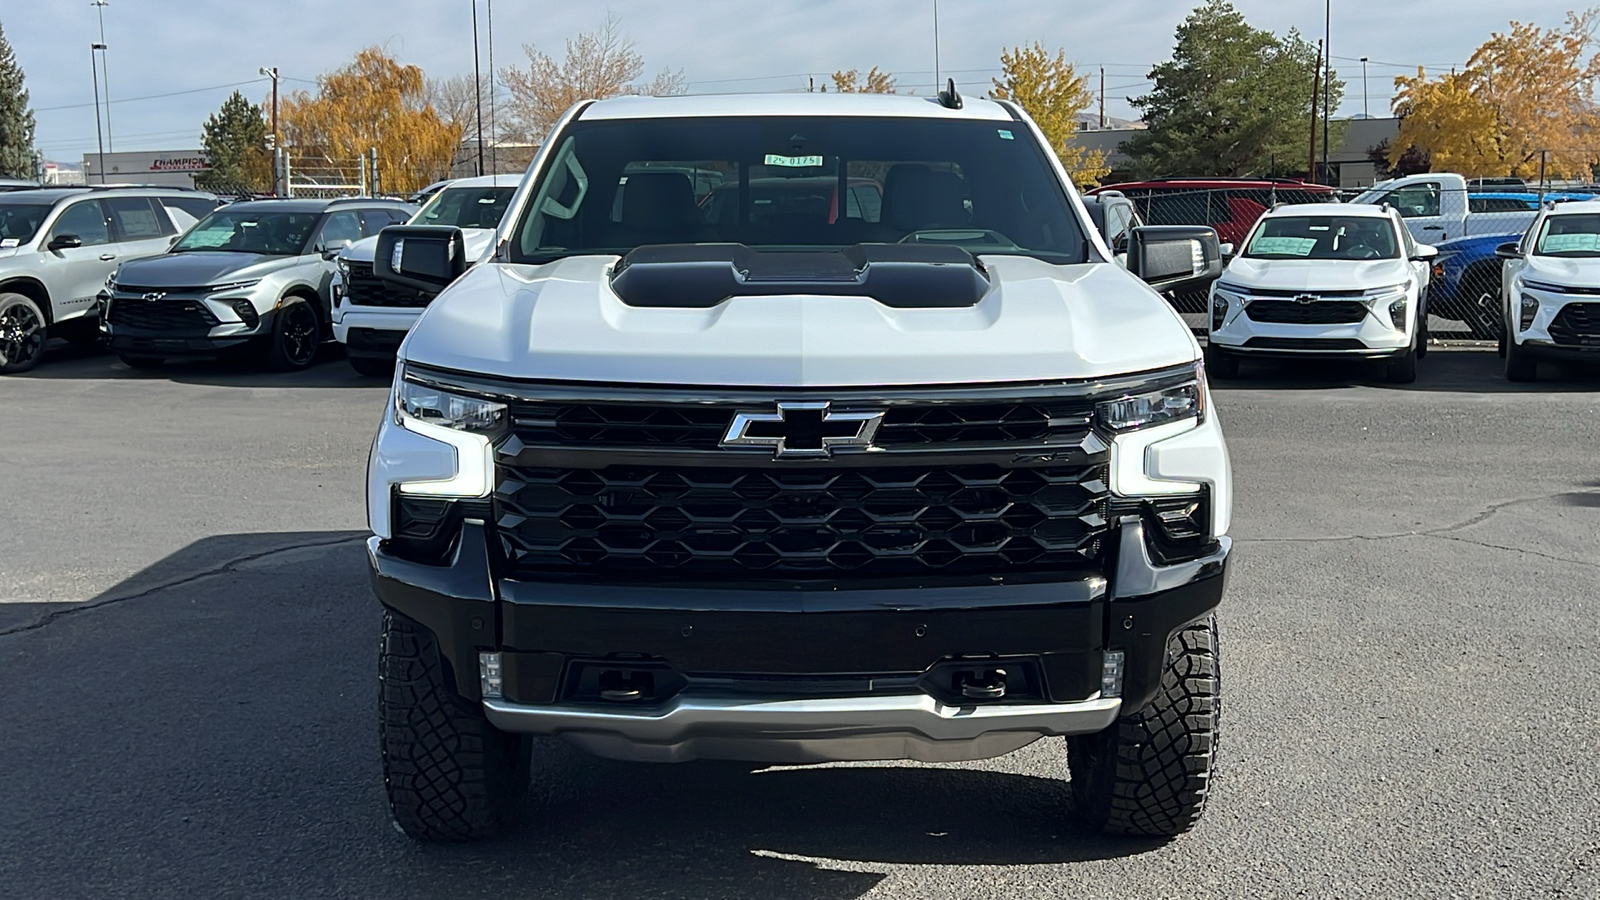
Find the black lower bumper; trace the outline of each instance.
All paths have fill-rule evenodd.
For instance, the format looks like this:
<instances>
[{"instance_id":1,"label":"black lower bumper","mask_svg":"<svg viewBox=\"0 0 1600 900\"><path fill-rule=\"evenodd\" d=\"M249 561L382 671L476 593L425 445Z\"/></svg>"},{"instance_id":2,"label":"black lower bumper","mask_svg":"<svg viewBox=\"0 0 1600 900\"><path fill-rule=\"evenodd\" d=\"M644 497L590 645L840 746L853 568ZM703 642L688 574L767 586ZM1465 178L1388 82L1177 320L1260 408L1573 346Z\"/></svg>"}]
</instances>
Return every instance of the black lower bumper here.
<instances>
[{"instance_id":1,"label":"black lower bumper","mask_svg":"<svg viewBox=\"0 0 1600 900\"><path fill-rule=\"evenodd\" d=\"M346 351L349 356L381 358L394 358L407 333L403 330L353 327L348 330L346 342Z\"/></svg>"},{"instance_id":2,"label":"black lower bumper","mask_svg":"<svg viewBox=\"0 0 1600 900\"><path fill-rule=\"evenodd\" d=\"M658 585L630 586L518 581L493 578L484 525L468 519L447 565L428 565L393 556L376 537L368 543L374 587L382 604L433 631L462 696L479 699L478 652L500 651L508 703L555 704L583 696L598 662L660 672L660 684L748 692L816 693L941 690L928 676L983 659L1012 673L1013 694L1045 702L1077 702L1098 692L1106 652L1124 653L1123 710L1141 708L1158 689L1168 637L1177 629L1208 614L1220 601L1226 578L1227 538L1200 560L1165 566L1153 565L1138 518L1123 519L1111 575L1087 574L1065 581L861 590L798 590L704 589Z\"/></svg>"},{"instance_id":3,"label":"black lower bumper","mask_svg":"<svg viewBox=\"0 0 1600 900\"><path fill-rule=\"evenodd\" d=\"M1592 364L1600 362L1600 342L1593 346L1583 346L1568 344L1557 344L1553 342L1531 340L1518 344L1518 349L1541 359Z\"/></svg>"},{"instance_id":4,"label":"black lower bumper","mask_svg":"<svg viewBox=\"0 0 1600 900\"><path fill-rule=\"evenodd\" d=\"M172 336L157 334L147 334L112 332L107 338L107 345L115 352L132 355L145 355L165 358L194 355L209 355L245 346L259 337L254 335L219 337Z\"/></svg>"}]
</instances>

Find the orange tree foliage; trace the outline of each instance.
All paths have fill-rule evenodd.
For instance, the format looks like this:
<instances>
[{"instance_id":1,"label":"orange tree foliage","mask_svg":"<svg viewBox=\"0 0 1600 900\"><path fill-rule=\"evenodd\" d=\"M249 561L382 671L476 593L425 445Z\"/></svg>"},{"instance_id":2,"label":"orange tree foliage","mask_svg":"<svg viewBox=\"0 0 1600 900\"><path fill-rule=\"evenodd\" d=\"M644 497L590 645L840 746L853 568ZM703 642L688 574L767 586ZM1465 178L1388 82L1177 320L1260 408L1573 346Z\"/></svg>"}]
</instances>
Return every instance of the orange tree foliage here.
<instances>
[{"instance_id":1,"label":"orange tree foliage","mask_svg":"<svg viewBox=\"0 0 1600 900\"><path fill-rule=\"evenodd\" d=\"M1020 47L1003 50L1001 58L1003 78L993 79L992 97L1015 101L1035 120L1078 187L1095 186L1109 171L1104 154L1098 150L1090 152L1072 140L1079 127L1077 116L1089 108L1094 99L1085 76L1078 75L1060 49L1052 58L1040 43L1036 42L1030 47Z\"/></svg>"},{"instance_id":2,"label":"orange tree foliage","mask_svg":"<svg viewBox=\"0 0 1600 900\"><path fill-rule=\"evenodd\" d=\"M1600 54L1596 54L1594 32L1600 18L1593 10L1582 15L1569 13L1564 27L1545 30L1528 23L1512 22L1509 33L1496 33L1475 51L1463 71L1429 80L1420 69L1416 77L1397 77L1396 113L1402 116L1400 133L1391 146L1391 163L1411 144L1430 154L1434 168L1474 176L1538 176L1543 153L1548 177L1590 177L1592 165L1600 160L1600 116L1596 113L1594 79L1600 76Z\"/></svg>"},{"instance_id":3,"label":"orange tree foliage","mask_svg":"<svg viewBox=\"0 0 1600 900\"><path fill-rule=\"evenodd\" d=\"M834 72L831 78L838 93L873 93L892 94L897 93L896 79L888 73L873 67L864 75L856 69Z\"/></svg>"},{"instance_id":4,"label":"orange tree foliage","mask_svg":"<svg viewBox=\"0 0 1600 900\"><path fill-rule=\"evenodd\" d=\"M374 46L360 51L349 65L319 77L316 95L303 91L292 92L282 103L279 123L295 165L354 185L360 179L359 158L371 148L378 149L379 186L385 193L408 194L446 176L462 136L462 123L445 123L428 101L424 72L418 67L401 64Z\"/></svg>"}]
</instances>

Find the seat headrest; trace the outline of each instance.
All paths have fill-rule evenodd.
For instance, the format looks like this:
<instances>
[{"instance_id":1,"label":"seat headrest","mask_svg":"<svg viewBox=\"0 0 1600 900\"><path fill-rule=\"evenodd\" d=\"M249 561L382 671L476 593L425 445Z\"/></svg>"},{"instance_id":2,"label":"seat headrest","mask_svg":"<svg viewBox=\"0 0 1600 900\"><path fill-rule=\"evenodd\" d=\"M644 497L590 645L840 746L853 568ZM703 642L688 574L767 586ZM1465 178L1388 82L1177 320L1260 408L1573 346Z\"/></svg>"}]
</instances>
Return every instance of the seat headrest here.
<instances>
[{"instance_id":1,"label":"seat headrest","mask_svg":"<svg viewBox=\"0 0 1600 900\"><path fill-rule=\"evenodd\" d=\"M693 185L684 174L668 172L646 172L628 175L626 183L622 187L623 193L621 215L621 223L630 227L646 228L690 223L699 219L699 212L695 203Z\"/></svg>"}]
</instances>

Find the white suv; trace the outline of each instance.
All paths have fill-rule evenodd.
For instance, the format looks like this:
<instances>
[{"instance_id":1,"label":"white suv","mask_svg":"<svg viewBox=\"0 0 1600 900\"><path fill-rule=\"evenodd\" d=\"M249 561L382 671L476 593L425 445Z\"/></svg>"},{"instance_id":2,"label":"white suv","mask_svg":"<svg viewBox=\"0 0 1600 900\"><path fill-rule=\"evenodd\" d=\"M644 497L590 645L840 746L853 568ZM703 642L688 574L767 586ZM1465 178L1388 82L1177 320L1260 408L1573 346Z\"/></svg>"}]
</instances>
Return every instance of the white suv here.
<instances>
[{"instance_id":1,"label":"white suv","mask_svg":"<svg viewBox=\"0 0 1600 900\"><path fill-rule=\"evenodd\" d=\"M1539 358L1600 361L1600 200L1564 203L1542 211L1520 241L1501 245L1495 252L1505 260L1502 271L1502 318L1504 325L1500 348L1505 358L1505 374L1510 381L1535 381Z\"/></svg>"},{"instance_id":2,"label":"white suv","mask_svg":"<svg viewBox=\"0 0 1600 900\"><path fill-rule=\"evenodd\" d=\"M1207 371L1218 377L1234 377L1243 358L1323 359L1352 358L1387 360L1386 375L1390 382L1409 383L1416 379L1416 360L1426 353L1426 312L1424 306L1434 247L1415 243L1397 212L1385 206L1308 204L1281 206L1270 211L1258 221L1210 294Z\"/></svg>"},{"instance_id":3,"label":"white suv","mask_svg":"<svg viewBox=\"0 0 1600 900\"><path fill-rule=\"evenodd\" d=\"M384 283L373 276L372 262L376 236L351 243L337 258L338 273L333 284L334 303L332 317L335 340L345 345L350 365L360 374L385 377L392 375L395 350L435 294ZM492 175L451 181L435 191L408 224L460 227L468 260L477 260L485 255L521 177L517 175Z\"/></svg>"},{"instance_id":4,"label":"white suv","mask_svg":"<svg viewBox=\"0 0 1600 900\"><path fill-rule=\"evenodd\" d=\"M460 229L397 225L380 233L373 264L379 279L440 292L401 345L391 401L369 456L372 583L385 609L380 676L383 768L394 821L412 837L450 841L490 833L526 798L533 736L559 737L606 758L661 762L714 758L788 763L899 758L954 761L994 757L1047 738L1066 751L1079 810L1091 825L1117 834L1176 835L1195 824L1208 794L1219 699L1213 612L1224 594L1231 498L1229 458L1192 333L1154 288L1203 285L1221 270L1216 232L1191 226L1133 229L1125 269L1096 232L1047 139L1015 104L958 97L952 87L938 97L814 94L610 99L576 106L555 126L505 216L494 255L469 269Z\"/></svg>"}]
</instances>

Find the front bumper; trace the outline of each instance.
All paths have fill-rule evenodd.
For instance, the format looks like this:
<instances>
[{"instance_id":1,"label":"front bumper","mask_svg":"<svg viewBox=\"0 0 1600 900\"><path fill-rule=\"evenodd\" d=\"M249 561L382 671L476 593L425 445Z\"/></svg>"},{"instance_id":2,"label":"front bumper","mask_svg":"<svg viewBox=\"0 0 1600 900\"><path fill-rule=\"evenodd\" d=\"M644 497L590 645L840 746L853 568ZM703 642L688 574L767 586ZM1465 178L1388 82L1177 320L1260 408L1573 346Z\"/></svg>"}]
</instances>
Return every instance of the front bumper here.
<instances>
[{"instance_id":1,"label":"front bumper","mask_svg":"<svg viewBox=\"0 0 1600 900\"><path fill-rule=\"evenodd\" d=\"M336 341L347 346L347 351L359 355L394 355L398 346L422 312L423 308L381 308L356 306L341 302L333 308L333 330Z\"/></svg>"},{"instance_id":2,"label":"front bumper","mask_svg":"<svg viewBox=\"0 0 1600 900\"><path fill-rule=\"evenodd\" d=\"M1386 315L1369 311L1359 322L1344 324L1303 324L1262 322L1251 319L1237 302L1231 303L1221 328L1212 329L1207 338L1211 345L1229 352L1259 357L1314 359L1321 358L1381 359L1402 355L1412 346L1417 298L1407 298L1411 310L1407 310L1404 329L1396 329ZM1381 299L1385 307L1391 298Z\"/></svg>"},{"instance_id":3,"label":"front bumper","mask_svg":"<svg viewBox=\"0 0 1600 900\"><path fill-rule=\"evenodd\" d=\"M242 347L266 338L272 333L275 310L271 309L259 314L254 325L242 321L229 305L243 297L223 297L216 299L189 299L181 302L204 305L217 324L211 325L180 325L176 327L156 327L119 324L111 316L101 315L98 326L111 350L119 353L170 358L188 356L204 356ZM127 298L116 298L112 303L135 302Z\"/></svg>"},{"instance_id":4,"label":"front bumper","mask_svg":"<svg viewBox=\"0 0 1600 900\"><path fill-rule=\"evenodd\" d=\"M1166 566L1154 565L1139 518L1121 519L1108 577L1091 573L1065 581L854 590L772 590L529 582L494 578L485 525L466 519L448 565L427 565L393 556L376 536L368 544L375 590L382 604L431 630L463 696L480 701L479 653L500 653L504 696L483 701L489 720L507 731L561 736L601 756L646 761L722 758L783 762L905 758L938 761L986 758L1015 750L1043 736L1098 732L1155 696L1170 634L1216 609L1226 580L1227 537L1202 559ZM618 704L583 695L584 672L599 667L653 668L672 689L642 703ZM973 701L950 695L940 673L985 665L1015 673L1008 698ZM1120 696L1103 674L1114 653L1123 655Z\"/></svg>"}]
</instances>

